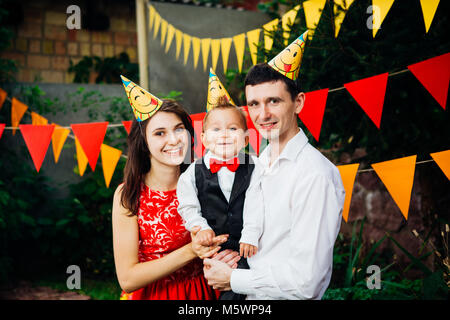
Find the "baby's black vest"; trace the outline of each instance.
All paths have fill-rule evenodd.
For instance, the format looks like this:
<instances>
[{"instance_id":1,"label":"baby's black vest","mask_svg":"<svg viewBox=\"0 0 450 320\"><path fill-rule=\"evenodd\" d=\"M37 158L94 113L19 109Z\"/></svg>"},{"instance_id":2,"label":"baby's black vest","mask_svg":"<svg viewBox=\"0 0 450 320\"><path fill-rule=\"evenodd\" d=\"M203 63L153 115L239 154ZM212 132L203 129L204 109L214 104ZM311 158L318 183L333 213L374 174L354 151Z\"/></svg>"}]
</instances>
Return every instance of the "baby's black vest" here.
<instances>
[{"instance_id":1,"label":"baby's black vest","mask_svg":"<svg viewBox=\"0 0 450 320\"><path fill-rule=\"evenodd\" d=\"M245 198L245 193L249 185L252 172L254 168L254 164L248 154L239 153L240 165L236 171L229 202L228 202L219 185L217 173L213 173L208 169L204 163L203 158L196 161L195 168L195 179L198 192L198 197L201 207L202 216L206 219L209 225L214 231L216 235L225 234L229 234L228 241L221 245L222 249L231 249L239 252L239 241L243 225L243 210Z\"/></svg>"}]
</instances>

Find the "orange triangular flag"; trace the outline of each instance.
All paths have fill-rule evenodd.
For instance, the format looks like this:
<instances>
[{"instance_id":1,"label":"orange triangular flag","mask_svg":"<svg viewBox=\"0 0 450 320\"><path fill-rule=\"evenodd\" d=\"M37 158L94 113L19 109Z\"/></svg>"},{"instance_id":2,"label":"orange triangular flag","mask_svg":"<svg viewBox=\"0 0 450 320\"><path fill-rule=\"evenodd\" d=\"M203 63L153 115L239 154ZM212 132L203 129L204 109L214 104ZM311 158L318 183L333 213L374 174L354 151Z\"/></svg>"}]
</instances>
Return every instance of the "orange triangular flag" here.
<instances>
[{"instance_id":1,"label":"orange triangular flag","mask_svg":"<svg viewBox=\"0 0 450 320\"><path fill-rule=\"evenodd\" d=\"M28 108L28 106L18 100L14 97L12 98L11 107L11 119L12 127L17 127L18 127L20 121ZM13 131L13 135L15 135L15 133L16 129L14 128Z\"/></svg>"},{"instance_id":2,"label":"orange triangular flag","mask_svg":"<svg viewBox=\"0 0 450 320\"><path fill-rule=\"evenodd\" d=\"M107 187L109 188L109 185L115 169L118 162L122 153L122 151L104 144L102 144L101 147L101 154L102 164L105 182Z\"/></svg>"},{"instance_id":3,"label":"orange triangular flag","mask_svg":"<svg viewBox=\"0 0 450 320\"><path fill-rule=\"evenodd\" d=\"M429 154L431 155L431 156L443 172L447 177L450 181L450 150L445 150L447 151L443 151Z\"/></svg>"},{"instance_id":4,"label":"orange triangular flag","mask_svg":"<svg viewBox=\"0 0 450 320\"><path fill-rule=\"evenodd\" d=\"M75 136L75 141L77 158L79 173L82 177L87 167L88 161L88 159L84 152L82 147L77 138Z\"/></svg>"},{"instance_id":5,"label":"orange triangular flag","mask_svg":"<svg viewBox=\"0 0 450 320\"><path fill-rule=\"evenodd\" d=\"M31 113L32 120L32 124L35 125L46 125L48 124L48 120L44 117L40 115L33 111Z\"/></svg>"},{"instance_id":6,"label":"orange triangular flag","mask_svg":"<svg viewBox=\"0 0 450 320\"><path fill-rule=\"evenodd\" d=\"M39 172L41 166L46 154L49 145L51 140L52 134L54 130L54 125L33 125L27 124L25 125L20 125L19 127L26 144L31 156L37 172Z\"/></svg>"},{"instance_id":7,"label":"orange triangular flag","mask_svg":"<svg viewBox=\"0 0 450 320\"><path fill-rule=\"evenodd\" d=\"M96 122L92 123L71 124L71 128L75 135L78 139L88 159L90 167L94 172L98 158L100 152L101 144L103 143L104 137L106 133L108 122Z\"/></svg>"},{"instance_id":8,"label":"orange triangular flag","mask_svg":"<svg viewBox=\"0 0 450 320\"><path fill-rule=\"evenodd\" d=\"M359 163L355 163L357 164L352 164L337 166L340 172L341 178L343 182L344 188L346 193L342 215L343 219L348 222L349 211L354 183L358 168L359 168Z\"/></svg>"},{"instance_id":9,"label":"orange triangular flag","mask_svg":"<svg viewBox=\"0 0 450 320\"><path fill-rule=\"evenodd\" d=\"M62 127L58 125L55 125L55 129L52 136L52 146L54 157L55 163L57 163L64 144L67 137L70 132L70 130Z\"/></svg>"},{"instance_id":10,"label":"orange triangular flag","mask_svg":"<svg viewBox=\"0 0 450 320\"><path fill-rule=\"evenodd\" d=\"M414 178L416 159L416 155L398 159L372 164L373 168L384 184L404 216L407 220L410 202L410 201Z\"/></svg>"},{"instance_id":11,"label":"orange triangular flag","mask_svg":"<svg viewBox=\"0 0 450 320\"><path fill-rule=\"evenodd\" d=\"M7 92L0 88L0 109L1 109L5 100L7 96Z\"/></svg>"},{"instance_id":12,"label":"orange triangular flag","mask_svg":"<svg viewBox=\"0 0 450 320\"><path fill-rule=\"evenodd\" d=\"M7 124L1 123L0 124L0 139L2 136L3 132L6 125Z\"/></svg>"}]
</instances>

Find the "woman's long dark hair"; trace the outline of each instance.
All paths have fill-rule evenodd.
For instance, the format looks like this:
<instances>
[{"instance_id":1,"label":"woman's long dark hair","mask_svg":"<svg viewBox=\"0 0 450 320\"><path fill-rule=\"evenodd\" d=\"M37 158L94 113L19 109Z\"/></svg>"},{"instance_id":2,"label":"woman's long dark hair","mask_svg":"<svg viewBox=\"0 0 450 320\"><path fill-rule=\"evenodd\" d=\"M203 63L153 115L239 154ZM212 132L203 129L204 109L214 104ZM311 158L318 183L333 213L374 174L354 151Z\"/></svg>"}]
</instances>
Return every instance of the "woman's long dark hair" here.
<instances>
[{"instance_id":1,"label":"woman's long dark hair","mask_svg":"<svg viewBox=\"0 0 450 320\"><path fill-rule=\"evenodd\" d=\"M151 165L150 160L150 152L148 148L146 137L146 128L150 119L138 123L134 118L127 141L128 145L128 155L126 164L124 170L124 182L121 197L121 204L130 211L130 215L136 215L139 208L139 201L141 188L144 181L144 177L150 170ZM191 148L187 153L191 157L190 161L193 162L194 132L191 119L182 106L175 101L171 100L163 100L163 104L157 112L164 112L173 113L178 116L183 123L191 138ZM180 171L183 172L190 165L183 163L180 166Z\"/></svg>"}]
</instances>

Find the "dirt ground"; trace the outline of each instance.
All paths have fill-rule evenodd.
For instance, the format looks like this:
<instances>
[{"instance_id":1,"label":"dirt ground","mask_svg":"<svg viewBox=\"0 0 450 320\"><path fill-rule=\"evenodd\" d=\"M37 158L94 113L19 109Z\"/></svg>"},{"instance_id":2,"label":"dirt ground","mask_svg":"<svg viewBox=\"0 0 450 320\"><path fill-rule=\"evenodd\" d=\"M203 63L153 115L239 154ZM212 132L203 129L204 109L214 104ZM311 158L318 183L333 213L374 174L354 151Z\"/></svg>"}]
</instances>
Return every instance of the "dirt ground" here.
<instances>
[{"instance_id":1,"label":"dirt ground","mask_svg":"<svg viewBox=\"0 0 450 320\"><path fill-rule=\"evenodd\" d=\"M0 288L0 300L90 300L90 297L73 292L64 292L60 291L47 287L42 286L38 287L34 287L28 282L23 281L19 282L17 286L8 288Z\"/></svg>"}]
</instances>

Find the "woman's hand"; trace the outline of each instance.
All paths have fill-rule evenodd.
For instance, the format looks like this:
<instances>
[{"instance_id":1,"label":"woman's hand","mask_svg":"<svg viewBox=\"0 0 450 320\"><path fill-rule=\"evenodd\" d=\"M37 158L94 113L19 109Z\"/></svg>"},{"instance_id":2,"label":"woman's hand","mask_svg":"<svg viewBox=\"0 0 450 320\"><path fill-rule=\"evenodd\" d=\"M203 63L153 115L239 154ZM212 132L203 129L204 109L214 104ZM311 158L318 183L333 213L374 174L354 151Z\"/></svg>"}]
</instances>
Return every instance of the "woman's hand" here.
<instances>
[{"instance_id":1,"label":"woman's hand","mask_svg":"<svg viewBox=\"0 0 450 320\"><path fill-rule=\"evenodd\" d=\"M202 259L211 257L220 250L220 245L228 240L228 235L223 235L215 236L212 240L212 245L208 246L203 245L199 238L198 240L197 233L202 229L198 226L195 226L191 232L191 237L192 241L191 243L191 247L193 251L198 257Z\"/></svg>"}]
</instances>

